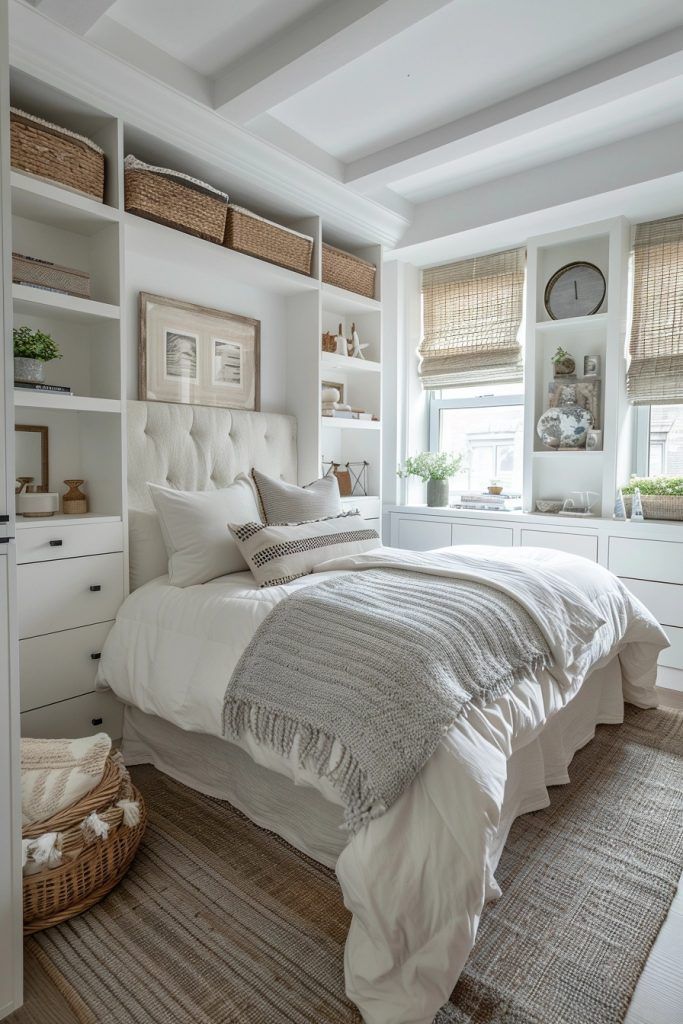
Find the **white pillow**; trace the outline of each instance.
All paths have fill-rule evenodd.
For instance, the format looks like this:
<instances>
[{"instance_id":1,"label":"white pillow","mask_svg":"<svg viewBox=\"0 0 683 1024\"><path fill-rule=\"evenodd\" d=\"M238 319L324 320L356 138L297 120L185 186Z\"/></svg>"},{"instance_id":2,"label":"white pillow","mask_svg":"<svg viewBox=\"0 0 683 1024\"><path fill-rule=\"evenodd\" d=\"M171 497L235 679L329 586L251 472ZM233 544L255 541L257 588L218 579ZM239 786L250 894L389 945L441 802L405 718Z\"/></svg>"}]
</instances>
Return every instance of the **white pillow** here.
<instances>
[{"instance_id":1,"label":"white pillow","mask_svg":"<svg viewBox=\"0 0 683 1024\"><path fill-rule=\"evenodd\" d=\"M288 483L280 479L270 477L252 468L252 476L262 508L264 521L270 525L281 525L322 519L341 515L343 511L337 478L331 473L302 487Z\"/></svg>"},{"instance_id":2,"label":"white pillow","mask_svg":"<svg viewBox=\"0 0 683 1024\"><path fill-rule=\"evenodd\" d=\"M178 587L197 585L227 574L248 569L247 565L227 528L229 522L243 523L260 519L255 495L251 482L242 474L229 487L216 490L193 492L175 490L150 483L149 487L153 503L158 513L162 533L168 554L169 583Z\"/></svg>"},{"instance_id":3,"label":"white pillow","mask_svg":"<svg viewBox=\"0 0 683 1024\"><path fill-rule=\"evenodd\" d=\"M129 584L132 592L147 582L164 575L168 572L168 554L161 530L159 516L155 510L129 508L128 516L129 544Z\"/></svg>"}]
</instances>

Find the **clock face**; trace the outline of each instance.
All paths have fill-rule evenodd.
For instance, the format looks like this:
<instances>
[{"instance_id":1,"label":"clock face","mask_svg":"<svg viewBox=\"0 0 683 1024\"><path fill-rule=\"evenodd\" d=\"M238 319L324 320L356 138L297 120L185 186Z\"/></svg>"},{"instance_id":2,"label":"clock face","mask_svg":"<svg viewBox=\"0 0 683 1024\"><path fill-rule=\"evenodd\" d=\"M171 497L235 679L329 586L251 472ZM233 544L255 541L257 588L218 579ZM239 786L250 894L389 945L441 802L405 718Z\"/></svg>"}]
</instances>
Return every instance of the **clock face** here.
<instances>
[{"instance_id":1,"label":"clock face","mask_svg":"<svg viewBox=\"0 0 683 1024\"><path fill-rule=\"evenodd\" d=\"M606 292L606 282L601 270L595 265L585 262L573 262L559 269L552 277L546 286L544 300L546 309L552 319L561 319L595 314L603 302Z\"/></svg>"}]
</instances>

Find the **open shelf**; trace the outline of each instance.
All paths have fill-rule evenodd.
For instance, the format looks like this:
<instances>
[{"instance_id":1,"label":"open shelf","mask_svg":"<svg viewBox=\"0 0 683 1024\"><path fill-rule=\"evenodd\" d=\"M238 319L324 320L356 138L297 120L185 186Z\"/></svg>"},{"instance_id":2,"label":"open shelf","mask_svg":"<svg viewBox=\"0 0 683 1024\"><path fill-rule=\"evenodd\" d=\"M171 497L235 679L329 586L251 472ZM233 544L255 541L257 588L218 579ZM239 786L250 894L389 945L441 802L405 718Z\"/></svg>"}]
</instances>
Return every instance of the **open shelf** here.
<instances>
[{"instance_id":1,"label":"open shelf","mask_svg":"<svg viewBox=\"0 0 683 1024\"><path fill-rule=\"evenodd\" d=\"M380 430L381 426L379 421L349 419L345 418L325 417L321 417L322 426L334 429L371 430Z\"/></svg>"},{"instance_id":2,"label":"open shelf","mask_svg":"<svg viewBox=\"0 0 683 1024\"><path fill-rule=\"evenodd\" d=\"M373 360L350 358L332 353L321 352L321 373L327 375L328 371L336 371L358 373L377 373L381 372L381 363Z\"/></svg>"},{"instance_id":3,"label":"open shelf","mask_svg":"<svg viewBox=\"0 0 683 1024\"><path fill-rule=\"evenodd\" d=\"M13 306L15 314L30 316L43 316L48 315L52 318L64 321L89 322L100 322L104 320L116 321L120 319L120 310L118 306L24 285L13 284L12 288Z\"/></svg>"},{"instance_id":4,"label":"open shelf","mask_svg":"<svg viewBox=\"0 0 683 1024\"><path fill-rule=\"evenodd\" d=\"M322 286L323 307L348 313L358 313L378 311L382 308L380 301L357 294L327 283L323 282Z\"/></svg>"},{"instance_id":5,"label":"open shelf","mask_svg":"<svg viewBox=\"0 0 683 1024\"><path fill-rule=\"evenodd\" d=\"M11 174L11 188L12 210L15 215L40 222L53 227L83 235L89 236L97 233L109 224L118 222L121 217L118 210L53 184L13 170Z\"/></svg>"},{"instance_id":6,"label":"open shelf","mask_svg":"<svg viewBox=\"0 0 683 1024\"><path fill-rule=\"evenodd\" d=\"M588 450L584 449L568 449L548 450L532 451L532 457L537 458L578 457L589 457L591 458L600 457L604 454L602 450Z\"/></svg>"},{"instance_id":7,"label":"open shelf","mask_svg":"<svg viewBox=\"0 0 683 1024\"><path fill-rule=\"evenodd\" d=\"M117 399L94 398L90 397L46 392L35 392L22 389L14 389L14 405L18 407L53 410L63 410L81 412L96 412L121 413L121 401Z\"/></svg>"},{"instance_id":8,"label":"open shelf","mask_svg":"<svg viewBox=\"0 0 683 1024\"><path fill-rule=\"evenodd\" d=\"M594 315L579 317L571 317L559 320L537 321L536 326L537 330L545 332L558 333L564 330L570 330L575 331L579 329L588 329L607 325L608 319L608 313L599 313Z\"/></svg>"}]
</instances>

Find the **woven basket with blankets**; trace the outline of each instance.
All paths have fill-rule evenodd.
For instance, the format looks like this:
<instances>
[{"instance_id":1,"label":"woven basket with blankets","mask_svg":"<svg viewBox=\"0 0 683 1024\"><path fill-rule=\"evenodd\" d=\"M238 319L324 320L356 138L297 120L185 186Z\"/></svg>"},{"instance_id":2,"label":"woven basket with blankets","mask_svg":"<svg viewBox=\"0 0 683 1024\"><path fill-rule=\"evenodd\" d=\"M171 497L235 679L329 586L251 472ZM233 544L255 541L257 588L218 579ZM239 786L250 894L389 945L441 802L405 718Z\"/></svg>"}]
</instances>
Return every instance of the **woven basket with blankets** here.
<instances>
[{"instance_id":1,"label":"woven basket with blankets","mask_svg":"<svg viewBox=\"0 0 683 1024\"><path fill-rule=\"evenodd\" d=\"M111 750L111 739L104 733L82 739L22 739L22 838L24 933L29 934L61 922L84 911L104 897L125 874L134 856L144 832L146 817L144 802L131 781L120 754Z\"/></svg>"}]
</instances>

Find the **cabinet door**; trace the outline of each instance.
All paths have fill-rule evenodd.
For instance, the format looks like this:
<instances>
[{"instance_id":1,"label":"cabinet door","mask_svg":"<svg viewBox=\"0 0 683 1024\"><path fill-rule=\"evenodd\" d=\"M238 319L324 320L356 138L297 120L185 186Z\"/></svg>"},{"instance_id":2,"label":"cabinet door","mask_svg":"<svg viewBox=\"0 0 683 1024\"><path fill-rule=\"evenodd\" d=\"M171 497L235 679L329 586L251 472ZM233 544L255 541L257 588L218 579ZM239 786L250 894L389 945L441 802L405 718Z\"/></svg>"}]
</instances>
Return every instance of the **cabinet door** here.
<instances>
[{"instance_id":1,"label":"cabinet door","mask_svg":"<svg viewBox=\"0 0 683 1024\"><path fill-rule=\"evenodd\" d=\"M451 545L451 524L447 522L436 522L427 518L419 519L400 518L398 524L398 547L411 550L424 551Z\"/></svg>"},{"instance_id":2,"label":"cabinet door","mask_svg":"<svg viewBox=\"0 0 683 1024\"><path fill-rule=\"evenodd\" d=\"M451 530L451 545L469 544L503 546L513 546L513 532L511 528L465 523L454 523Z\"/></svg>"},{"instance_id":3,"label":"cabinet door","mask_svg":"<svg viewBox=\"0 0 683 1024\"><path fill-rule=\"evenodd\" d=\"M522 529L521 534L521 545L526 546L542 547L557 550L584 557L593 561L597 561L597 537L593 535L567 533Z\"/></svg>"}]
</instances>

